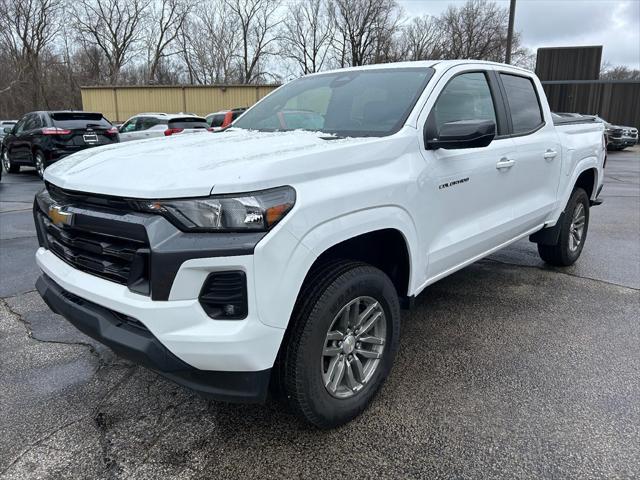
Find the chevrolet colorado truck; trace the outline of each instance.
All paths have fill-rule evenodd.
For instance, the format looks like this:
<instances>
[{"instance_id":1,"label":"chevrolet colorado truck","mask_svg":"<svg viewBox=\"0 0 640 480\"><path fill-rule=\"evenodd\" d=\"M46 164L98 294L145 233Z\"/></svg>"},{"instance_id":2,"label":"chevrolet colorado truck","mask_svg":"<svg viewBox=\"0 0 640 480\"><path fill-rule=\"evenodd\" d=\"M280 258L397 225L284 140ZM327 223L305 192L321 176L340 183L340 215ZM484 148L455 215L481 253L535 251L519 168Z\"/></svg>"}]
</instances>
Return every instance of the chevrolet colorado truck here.
<instances>
[{"instance_id":1,"label":"chevrolet colorado truck","mask_svg":"<svg viewBox=\"0 0 640 480\"><path fill-rule=\"evenodd\" d=\"M391 370L400 339L400 310L430 284L526 236L535 243L544 262L565 267L578 260L587 238L590 206L598 204L606 152L602 124L588 119L554 121L539 80L528 71L502 64L463 60L417 62L359 67L309 75L280 87L245 112L230 128L216 135L174 136L81 151L45 169L46 188L35 197L34 212L40 246L35 256L42 273L36 287L47 304L83 332L112 348L115 352L178 383L222 401L263 402L271 391L305 420L323 429L346 423L365 410Z\"/></svg>"}]
</instances>

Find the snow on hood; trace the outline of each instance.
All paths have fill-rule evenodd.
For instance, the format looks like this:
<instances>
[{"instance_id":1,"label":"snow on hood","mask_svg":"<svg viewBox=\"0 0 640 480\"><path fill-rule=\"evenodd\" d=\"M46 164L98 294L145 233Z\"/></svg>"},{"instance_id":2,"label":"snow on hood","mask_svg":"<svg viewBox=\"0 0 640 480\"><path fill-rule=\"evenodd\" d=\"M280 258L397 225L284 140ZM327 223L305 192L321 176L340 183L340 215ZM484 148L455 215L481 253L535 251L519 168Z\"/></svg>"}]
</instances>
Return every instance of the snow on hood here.
<instances>
[{"instance_id":1,"label":"snow on hood","mask_svg":"<svg viewBox=\"0 0 640 480\"><path fill-rule=\"evenodd\" d=\"M380 139L362 138L330 139L328 134L317 132L298 131L284 132L256 132L232 129L222 133L207 132L158 138L133 142L128 142L83 150L57 162L45 170L45 179L62 188L71 190L137 198L171 198L208 195L213 190L235 192L270 187L296 174L301 175L307 167L295 166L299 162L290 160L311 156L358 145Z\"/></svg>"}]
</instances>

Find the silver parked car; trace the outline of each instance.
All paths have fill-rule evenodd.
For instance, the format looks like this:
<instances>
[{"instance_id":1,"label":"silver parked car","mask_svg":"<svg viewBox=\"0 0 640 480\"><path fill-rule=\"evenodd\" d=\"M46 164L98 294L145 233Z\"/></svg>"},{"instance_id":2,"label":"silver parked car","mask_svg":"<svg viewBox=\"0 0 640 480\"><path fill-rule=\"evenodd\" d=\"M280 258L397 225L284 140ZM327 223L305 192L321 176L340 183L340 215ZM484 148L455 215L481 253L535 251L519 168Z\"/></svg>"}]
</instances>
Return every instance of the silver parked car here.
<instances>
[{"instance_id":1,"label":"silver parked car","mask_svg":"<svg viewBox=\"0 0 640 480\"><path fill-rule=\"evenodd\" d=\"M209 126L205 118L200 117L190 114L145 113L141 113L131 118L119 127L120 142L181 134L201 132L206 132Z\"/></svg>"}]
</instances>

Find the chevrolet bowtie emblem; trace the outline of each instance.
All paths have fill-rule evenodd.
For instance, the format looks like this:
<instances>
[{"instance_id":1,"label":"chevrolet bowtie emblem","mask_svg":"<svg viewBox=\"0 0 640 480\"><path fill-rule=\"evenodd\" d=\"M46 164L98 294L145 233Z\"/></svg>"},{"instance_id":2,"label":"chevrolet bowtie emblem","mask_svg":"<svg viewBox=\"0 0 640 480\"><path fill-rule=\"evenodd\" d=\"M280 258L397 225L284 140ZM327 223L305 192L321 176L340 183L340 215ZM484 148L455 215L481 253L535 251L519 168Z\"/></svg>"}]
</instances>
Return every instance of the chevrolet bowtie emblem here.
<instances>
[{"instance_id":1,"label":"chevrolet bowtie emblem","mask_svg":"<svg viewBox=\"0 0 640 480\"><path fill-rule=\"evenodd\" d=\"M48 215L51 220L54 224L59 226L68 225L72 225L73 214L69 212L64 211L62 206L57 205L51 205L48 211Z\"/></svg>"}]
</instances>

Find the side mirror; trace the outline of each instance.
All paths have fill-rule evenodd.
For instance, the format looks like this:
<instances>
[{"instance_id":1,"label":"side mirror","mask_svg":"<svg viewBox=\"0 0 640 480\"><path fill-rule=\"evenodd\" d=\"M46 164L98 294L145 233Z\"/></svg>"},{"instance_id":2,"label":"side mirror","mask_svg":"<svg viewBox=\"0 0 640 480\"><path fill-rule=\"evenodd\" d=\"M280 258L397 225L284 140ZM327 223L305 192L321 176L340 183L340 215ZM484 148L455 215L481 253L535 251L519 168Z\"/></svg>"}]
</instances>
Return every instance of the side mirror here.
<instances>
[{"instance_id":1,"label":"side mirror","mask_svg":"<svg viewBox=\"0 0 640 480\"><path fill-rule=\"evenodd\" d=\"M13 127L4 127L3 130L5 134L11 134L13 130Z\"/></svg>"},{"instance_id":2,"label":"side mirror","mask_svg":"<svg viewBox=\"0 0 640 480\"><path fill-rule=\"evenodd\" d=\"M443 124L438 135L434 138L429 138L427 133L425 140L426 148L434 150L439 148L450 149L476 148L488 146L494 138L496 133L496 125L494 121L490 120L462 120Z\"/></svg>"}]
</instances>

